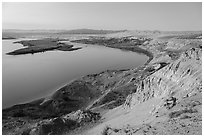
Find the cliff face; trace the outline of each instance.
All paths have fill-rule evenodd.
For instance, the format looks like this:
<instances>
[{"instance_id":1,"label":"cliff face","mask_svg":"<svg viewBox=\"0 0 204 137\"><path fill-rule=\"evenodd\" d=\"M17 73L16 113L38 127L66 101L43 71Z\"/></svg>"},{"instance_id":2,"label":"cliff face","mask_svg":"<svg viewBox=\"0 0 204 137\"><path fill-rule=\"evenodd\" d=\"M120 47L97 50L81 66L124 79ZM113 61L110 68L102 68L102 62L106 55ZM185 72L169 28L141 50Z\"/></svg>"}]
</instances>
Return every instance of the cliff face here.
<instances>
[{"instance_id":1,"label":"cliff face","mask_svg":"<svg viewBox=\"0 0 204 137\"><path fill-rule=\"evenodd\" d=\"M202 84L202 69L201 65L202 61L201 62L202 55L201 57L202 52L201 47L196 46L192 46L192 47L180 53L180 58L175 61L173 61L169 64L154 73L138 83L137 84L137 90L133 93L128 96L126 100L125 105L130 107L145 101L149 99L154 97L159 98L166 98L175 97L179 100L185 97L192 96L192 95L197 93L198 91L201 92Z\"/></svg>"}]
</instances>

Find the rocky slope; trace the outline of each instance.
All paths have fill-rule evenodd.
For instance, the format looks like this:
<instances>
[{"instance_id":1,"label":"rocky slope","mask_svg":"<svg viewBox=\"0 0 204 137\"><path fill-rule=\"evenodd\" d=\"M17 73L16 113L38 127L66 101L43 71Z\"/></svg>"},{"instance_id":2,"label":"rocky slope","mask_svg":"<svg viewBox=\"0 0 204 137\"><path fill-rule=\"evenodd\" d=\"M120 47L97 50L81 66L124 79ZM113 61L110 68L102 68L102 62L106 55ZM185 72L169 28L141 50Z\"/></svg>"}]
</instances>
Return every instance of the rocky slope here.
<instances>
[{"instance_id":1,"label":"rocky slope","mask_svg":"<svg viewBox=\"0 0 204 137\"><path fill-rule=\"evenodd\" d=\"M3 110L3 134L70 134L75 130L74 134L201 134L202 128L202 66L202 37L201 33L184 33L150 32L140 33L124 32L119 35L114 34L78 40L72 41L88 44L95 44L125 50L129 50L145 54L151 58L144 65L134 69L122 70L110 70L95 74L88 75L73 81L60 89L50 96L30 103L19 105ZM88 120L83 121L72 117L85 117L88 116ZM97 122L96 126L92 126L83 130L84 125L93 125ZM62 126L63 131L58 130L58 125Z\"/></svg>"},{"instance_id":2,"label":"rocky slope","mask_svg":"<svg viewBox=\"0 0 204 137\"><path fill-rule=\"evenodd\" d=\"M168 48L175 49L176 54L176 58L170 55L169 64L147 77L143 80L139 82L135 83L137 88L133 93L129 94L124 105L125 109L130 109L130 111L134 111L134 109L137 109L137 106L152 99L160 100L157 103L153 104L149 112L149 116L151 120L145 120L141 123L133 125L122 125L126 127L115 128L110 126L106 128L106 134L192 134L190 135L198 134L202 134L202 69L201 65L202 61L202 47L200 42L195 43L195 41L192 42L194 43L184 44L180 47L168 46ZM161 61L162 56L157 60ZM133 121L134 117L135 116L131 116Z\"/></svg>"}]
</instances>

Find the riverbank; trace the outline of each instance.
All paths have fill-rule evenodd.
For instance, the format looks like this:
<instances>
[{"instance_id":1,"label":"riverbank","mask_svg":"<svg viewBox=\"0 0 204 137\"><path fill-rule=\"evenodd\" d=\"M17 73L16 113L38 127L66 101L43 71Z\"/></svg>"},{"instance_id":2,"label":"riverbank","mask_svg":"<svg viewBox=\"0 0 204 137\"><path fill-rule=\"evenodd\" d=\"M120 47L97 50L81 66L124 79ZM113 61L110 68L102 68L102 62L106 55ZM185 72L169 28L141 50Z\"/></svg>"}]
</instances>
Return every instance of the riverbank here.
<instances>
[{"instance_id":1,"label":"riverbank","mask_svg":"<svg viewBox=\"0 0 204 137\"><path fill-rule=\"evenodd\" d=\"M10 40L15 39L17 38L11 37L2 37L2 40Z\"/></svg>"},{"instance_id":2,"label":"riverbank","mask_svg":"<svg viewBox=\"0 0 204 137\"><path fill-rule=\"evenodd\" d=\"M149 58L149 60L144 64L148 64L154 57L152 52L147 49L144 49L140 46L145 45L146 45L153 39L149 38L145 38L147 37L141 38L132 37L128 36L130 37L116 38L112 38L98 37L94 37L87 39L83 39L70 41L73 42L87 44L100 45L105 46L111 48L116 48L118 49L130 51L147 55Z\"/></svg>"},{"instance_id":3,"label":"riverbank","mask_svg":"<svg viewBox=\"0 0 204 137\"><path fill-rule=\"evenodd\" d=\"M134 51L138 50L149 55L152 59L147 62L146 64L134 69L105 71L98 74L93 74L82 77L68 84L57 91L51 96L40 100L25 104L20 105L16 105L10 108L3 110L3 134L39 134L43 133L50 134L69 134L69 131L83 126L92 122L98 122L97 126L93 127L84 131L79 130L76 134L134 134L138 133L136 128L143 129L147 124L155 127L150 122L157 123L161 118L164 125L168 125L168 119L173 123L173 118L179 119L181 115L174 117L168 117L177 112L173 109L178 108L183 113L192 112L191 120L196 119L199 125L200 123L199 115L201 115L200 108L203 105L195 104L191 108L184 102L184 98L188 100L190 105L195 101L200 102L199 96L201 91L202 84L201 71L202 70L201 63L202 59L201 56L202 50L201 39L178 39L174 37L165 41L161 42L148 38L139 38L132 36L133 37L111 38L99 37L74 41L87 44L94 44ZM70 125L70 118L67 122L67 117L77 117L82 116L84 110L89 110L90 115L87 121L81 123L77 120ZM192 127L193 131L188 133L201 134L200 127L196 128L193 124ZM59 126L65 130L60 132L54 128ZM177 123L182 122L185 126L187 121L178 121ZM82 110L79 116L77 110ZM73 126L78 122L79 126ZM181 103L186 104L181 107ZM199 132L194 133L194 129ZM160 133L158 129L155 133ZM18 127L18 131L14 130ZM173 81L177 79L178 82ZM171 134L172 131L167 134Z\"/></svg>"}]
</instances>

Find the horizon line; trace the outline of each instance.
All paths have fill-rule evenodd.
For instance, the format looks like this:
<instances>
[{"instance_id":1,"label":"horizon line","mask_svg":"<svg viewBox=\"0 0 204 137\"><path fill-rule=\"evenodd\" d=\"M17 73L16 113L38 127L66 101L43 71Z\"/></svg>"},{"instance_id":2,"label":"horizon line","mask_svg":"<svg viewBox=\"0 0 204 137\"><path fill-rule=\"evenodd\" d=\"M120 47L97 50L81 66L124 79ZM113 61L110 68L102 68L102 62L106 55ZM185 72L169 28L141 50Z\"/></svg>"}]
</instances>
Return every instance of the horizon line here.
<instances>
[{"instance_id":1,"label":"horizon line","mask_svg":"<svg viewBox=\"0 0 204 137\"><path fill-rule=\"evenodd\" d=\"M135 29L100 29L84 28L68 29L37 29L39 28L33 29L19 29L9 28L3 29L2 27L2 31L5 30L15 30L30 31L65 31L80 30L94 30L109 31L154 31L169 32L175 31L178 32L183 32L181 31L185 32L189 32L200 31L202 32L202 30L160 30L156 29L154 30L149 29L145 30Z\"/></svg>"}]
</instances>

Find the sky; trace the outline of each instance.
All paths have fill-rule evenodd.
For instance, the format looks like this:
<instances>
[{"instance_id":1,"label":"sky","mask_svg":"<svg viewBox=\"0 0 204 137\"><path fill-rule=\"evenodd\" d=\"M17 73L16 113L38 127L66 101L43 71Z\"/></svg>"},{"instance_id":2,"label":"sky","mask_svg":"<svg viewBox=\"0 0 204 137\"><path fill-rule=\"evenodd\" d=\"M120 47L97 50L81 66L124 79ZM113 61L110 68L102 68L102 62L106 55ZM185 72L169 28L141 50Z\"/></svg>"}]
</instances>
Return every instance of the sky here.
<instances>
[{"instance_id":1,"label":"sky","mask_svg":"<svg viewBox=\"0 0 204 137\"><path fill-rule=\"evenodd\" d=\"M185 31L202 30L202 3L198 2L168 3L169 2L162 3L156 2L152 3L148 2L142 3L137 2L117 3L113 2L113 3L107 2L109 3L89 3L91 2L83 3L79 3L61 2L57 3L49 2L35 2L31 3L19 2L15 3L9 2L5 3L5 1L2 5L2 25L3 29L69 29L79 29L83 28L96 29L121 30L125 29L132 30L146 30L181 31Z\"/></svg>"}]
</instances>

